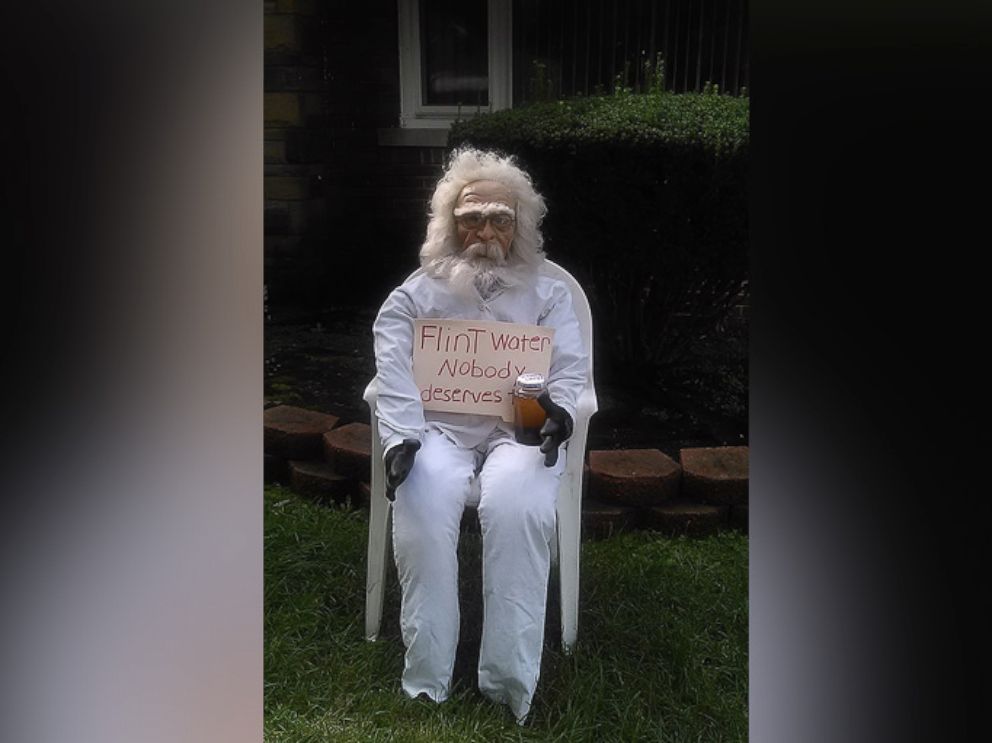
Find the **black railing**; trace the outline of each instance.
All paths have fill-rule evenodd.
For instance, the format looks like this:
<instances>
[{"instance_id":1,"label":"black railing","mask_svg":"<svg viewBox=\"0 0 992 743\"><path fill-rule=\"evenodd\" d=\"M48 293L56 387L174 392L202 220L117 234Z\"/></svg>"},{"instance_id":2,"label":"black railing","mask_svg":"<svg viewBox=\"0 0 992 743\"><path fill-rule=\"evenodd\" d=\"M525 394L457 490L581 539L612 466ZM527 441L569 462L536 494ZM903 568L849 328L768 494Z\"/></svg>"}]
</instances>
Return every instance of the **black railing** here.
<instances>
[{"instance_id":1,"label":"black railing","mask_svg":"<svg viewBox=\"0 0 992 743\"><path fill-rule=\"evenodd\" d=\"M701 91L709 84L724 92L739 94L748 86L749 62L747 0L513 0L513 105L542 100L613 92L618 84L634 90L648 90L656 79L659 56L663 63L664 88L673 92Z\"/></svg>"}]
</instances>

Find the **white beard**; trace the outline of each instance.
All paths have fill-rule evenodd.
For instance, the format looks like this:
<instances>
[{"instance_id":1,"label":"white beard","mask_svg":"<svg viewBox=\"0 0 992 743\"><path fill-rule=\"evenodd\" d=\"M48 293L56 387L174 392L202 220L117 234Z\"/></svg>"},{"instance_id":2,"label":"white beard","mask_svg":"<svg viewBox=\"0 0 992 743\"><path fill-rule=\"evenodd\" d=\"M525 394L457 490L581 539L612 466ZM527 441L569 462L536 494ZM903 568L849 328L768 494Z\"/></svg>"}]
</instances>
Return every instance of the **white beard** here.
<instances>
[{"instance_id":1,"label":"white beard","mask_svg":"<svg viewBox=\"0 0 992 743\"><path fill-rule=\"evenodd\" d=\"M454 292L468 299L474 300L480 297L487 299L507 287L523 283L528 272L525 265L511 265L503 253L502 248L498 242L492 241L488 243L474 243L459 253L447 256L435 263L436 268L431 275L447 278Z\"/></svg>"}]
</instances>

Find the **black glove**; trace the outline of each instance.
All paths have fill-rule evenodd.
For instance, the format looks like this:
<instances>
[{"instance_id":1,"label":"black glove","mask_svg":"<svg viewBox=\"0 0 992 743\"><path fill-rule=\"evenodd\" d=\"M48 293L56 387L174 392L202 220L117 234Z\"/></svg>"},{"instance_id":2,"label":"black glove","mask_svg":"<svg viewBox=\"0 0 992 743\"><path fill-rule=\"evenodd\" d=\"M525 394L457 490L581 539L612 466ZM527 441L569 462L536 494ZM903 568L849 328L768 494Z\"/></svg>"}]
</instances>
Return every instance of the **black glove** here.
<instances>
[{"instance_id":1,"label":"black glove","mask_svg":"<svg viewBox=\"0 0 992 743\"><path fill-rule=\"evenodd\" d=\"M407 477L412 468L415 456L421 445L419 441L415 439L407 438L400 444L391 448L385 453L384 458L386 481L386 497L391 503L395 498L395 491L398 487Z\"/></svg>"},{"instance_id":2,"label":"black glove","mask_svg":"<svg viewBox=\"0 0 992 743\"><path fill-rule=\"evenodd\" d=\"M573 429L573 422L571 417L565 409L552 401L548 392L544 392L537 398L538 402L547 414L547 418L540 431L542 442L540 446L540 451L545 454L545 466L550 467L557 463L559 446L571 436Z\"/></svg>"}]
</instances>

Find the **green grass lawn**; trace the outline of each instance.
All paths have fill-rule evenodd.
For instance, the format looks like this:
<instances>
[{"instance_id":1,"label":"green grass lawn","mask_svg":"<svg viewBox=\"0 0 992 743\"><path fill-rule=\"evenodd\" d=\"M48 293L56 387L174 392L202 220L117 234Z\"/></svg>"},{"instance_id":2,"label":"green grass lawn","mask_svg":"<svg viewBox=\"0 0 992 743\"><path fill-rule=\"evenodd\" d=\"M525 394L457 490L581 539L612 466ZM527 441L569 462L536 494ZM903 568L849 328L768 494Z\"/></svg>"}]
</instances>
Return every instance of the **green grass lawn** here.
<instances>
[{"instance_id":1,"label":"green grass lawn","mask_svg":"<svg viewBox=\"0 0 992 743\"><path fill-rule=\"evenodd\" d=\"M398 625L398 585L390 572L381 638L375 644L364 641L366 511L314 504L276 485L265 490L265 740L270 741L555 741L742 741L747 739L747 537L733 531L704 539L670 539L646 531L582 544L579 640L571 657L560 653L557 601L550 605L541 678L527 725L518 727L507 710L484 699L473 686L481 597L478 579L478 536L466 534L462 541L463 636L469 640L460 648L452 697L441 705L406 698L398 685L404 656Z\"/></svg>"}]
</instances>

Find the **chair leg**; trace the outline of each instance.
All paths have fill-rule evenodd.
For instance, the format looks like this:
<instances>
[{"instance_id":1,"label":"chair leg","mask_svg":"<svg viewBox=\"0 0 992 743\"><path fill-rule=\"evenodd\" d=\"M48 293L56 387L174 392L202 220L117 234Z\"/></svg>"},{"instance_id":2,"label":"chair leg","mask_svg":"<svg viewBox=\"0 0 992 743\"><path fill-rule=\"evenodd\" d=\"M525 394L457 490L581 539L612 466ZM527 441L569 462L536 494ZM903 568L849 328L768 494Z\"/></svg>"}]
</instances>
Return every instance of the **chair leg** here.
<instances>
[{"instance_id":1,"label":"chair leg","mask_svg":"<svg viewBox=\"0 0 992 743\"><path fill-rule=\"evenodd\" d=\"M388 526L390 505L383 495L373 492L370 502L367 583L366 610L366 623L365 632L367 641L375 641L378 636L382 618L387 548Z\"/></svg>"},{"instance_id":2,"label":"chair leg","mask_svg":"<svg viewBox=\"0 0 992 743\"><path fill-rule=\"evenodd\" d=\"M577 638L579 573L580 523L580 507L578 498L573 496L564 501L558 513L558 554L562 635L562 648L567 653L571 653Z\"/></svg>"}]
</instances>

